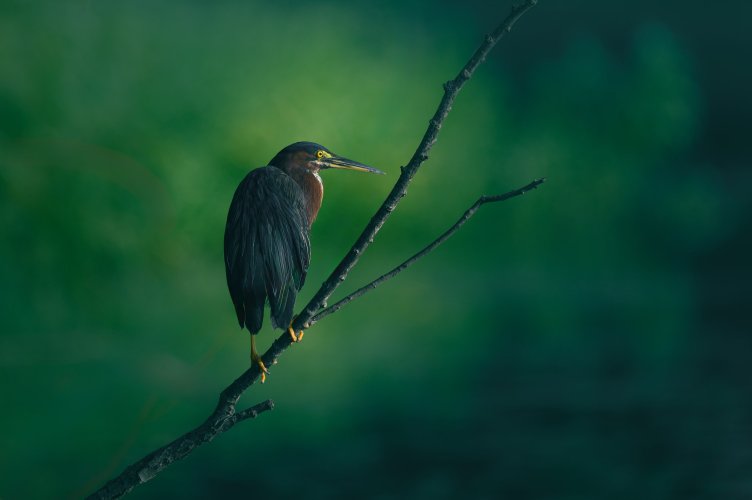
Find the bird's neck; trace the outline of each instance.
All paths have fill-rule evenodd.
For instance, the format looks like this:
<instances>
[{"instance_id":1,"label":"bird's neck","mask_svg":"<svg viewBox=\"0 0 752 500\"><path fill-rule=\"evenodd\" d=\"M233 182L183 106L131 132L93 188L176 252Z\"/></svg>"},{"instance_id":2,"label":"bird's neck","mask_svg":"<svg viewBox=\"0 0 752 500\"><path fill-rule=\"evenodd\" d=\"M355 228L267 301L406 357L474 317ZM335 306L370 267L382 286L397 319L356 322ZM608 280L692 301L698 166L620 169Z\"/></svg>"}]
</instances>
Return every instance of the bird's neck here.
<instances>
[{"instance_id":1,"label":"bird's neck","mask_svg":"<svg viewBox=\"0 0 752 500\"><path fill-rule=\"evenodd\" d=\"M321 205L323 197L323 183L318 173L306 169L296 168L286 170L286 173L300 186L303 191L306 207L309 229L315 220Z\"/></svg>"}]
</instances>

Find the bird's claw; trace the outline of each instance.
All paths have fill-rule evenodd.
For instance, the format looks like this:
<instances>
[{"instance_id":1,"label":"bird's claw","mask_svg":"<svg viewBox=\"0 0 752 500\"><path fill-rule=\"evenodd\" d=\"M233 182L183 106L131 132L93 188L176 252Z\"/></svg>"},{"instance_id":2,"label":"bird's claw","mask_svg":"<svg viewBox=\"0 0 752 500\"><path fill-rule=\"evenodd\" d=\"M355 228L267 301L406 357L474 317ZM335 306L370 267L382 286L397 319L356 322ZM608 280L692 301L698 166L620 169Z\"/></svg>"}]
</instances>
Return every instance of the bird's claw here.
<instances>
[{"instance_id":1,"label":"bird's claw","mask_svg":"<svg viewBox=\"0 0 752 500\"><path fill-rule=\"evenodd\" d=\"M257 364L260 370L261 378L261 384L265 383L266 377L266 376L269 372L268 370L261 359L257 359Z\"/></svg>"},{"instance_id":2,"label":"bird's claw","mask_svg":"<svg viewBox=\"0 0 752 500\"><path fill-rule=\"evenodd\" d=\"M270 373L269 372L264 363L260 357L255 357L251 360L258 366L260 372L261 378L261 383L265 383L266 377L266 375Z\"/></svg>"},{"instance_id":3,"label":"bird's claw","mask_svg":"<svg viewBox=\"0 0 752 500\"><path fill-rule=\"evenodd\" d=\"M256 349L255 342L255 335L253 333L250 337L251 341L251 361L257 365L259 369L261 377L261 383L265 383L266 375L269 373L261 357Z\"/></svg>"},{"instance_id":4,"label":"bird's claw","mask_svg":"<svg viewBox=\"0 0 752 500\"><path fill-rule=\"evenodd\" d=\"M291 324L288 328L288 333L289 333L293 343L296 343L301 341L303 337L304 334L303 330L299 331L296 336L295 331L292 326Z\"/></svg>"}]
</instances>

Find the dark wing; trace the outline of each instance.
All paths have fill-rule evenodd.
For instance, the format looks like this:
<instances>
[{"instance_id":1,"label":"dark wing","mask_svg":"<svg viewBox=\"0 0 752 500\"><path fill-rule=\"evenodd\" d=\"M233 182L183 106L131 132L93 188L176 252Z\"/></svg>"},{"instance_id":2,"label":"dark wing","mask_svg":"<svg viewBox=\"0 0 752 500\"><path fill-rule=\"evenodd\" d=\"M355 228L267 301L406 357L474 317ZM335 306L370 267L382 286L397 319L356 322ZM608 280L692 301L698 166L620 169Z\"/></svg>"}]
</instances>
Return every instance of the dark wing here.
<instances>
[{"instance_id":1,"label":"dark wing","mask_svg":"<svg viewBox=\"0 0 752 500\"><path fill-rule=\"evenodd\" d=\"M286 328L292 319L296 295L304 283L310 260L309 232L303 191L293 179L276 167L263 167L250 172L239 185L235 193L229 210L224 237L224 247L227 282L241 328L245 326L252 333L257 333L262 327L264 306L267 300L270 304L272 325L276 328Z\"/></svg>"}]
</instances>

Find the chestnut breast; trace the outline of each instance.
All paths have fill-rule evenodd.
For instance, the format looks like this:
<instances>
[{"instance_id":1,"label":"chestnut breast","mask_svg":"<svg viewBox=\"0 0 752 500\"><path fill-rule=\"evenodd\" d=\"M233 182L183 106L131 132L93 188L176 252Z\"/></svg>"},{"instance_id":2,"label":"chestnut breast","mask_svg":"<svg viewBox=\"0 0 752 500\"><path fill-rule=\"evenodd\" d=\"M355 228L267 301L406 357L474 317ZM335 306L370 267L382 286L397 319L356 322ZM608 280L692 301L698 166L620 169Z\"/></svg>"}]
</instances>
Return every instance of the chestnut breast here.
<instances>
[{"instance_id":1,"label":"chestnut breast","mask_svg":"<svg viewBox=\"0 0 752 500\"><path fill-rule=\"evenodd\" d=\"M316 218L323 199L323 183L317 171L306 171L296 180L303 190L306 202L306 206L309 229Z\"/></svg>"}]
</instances>

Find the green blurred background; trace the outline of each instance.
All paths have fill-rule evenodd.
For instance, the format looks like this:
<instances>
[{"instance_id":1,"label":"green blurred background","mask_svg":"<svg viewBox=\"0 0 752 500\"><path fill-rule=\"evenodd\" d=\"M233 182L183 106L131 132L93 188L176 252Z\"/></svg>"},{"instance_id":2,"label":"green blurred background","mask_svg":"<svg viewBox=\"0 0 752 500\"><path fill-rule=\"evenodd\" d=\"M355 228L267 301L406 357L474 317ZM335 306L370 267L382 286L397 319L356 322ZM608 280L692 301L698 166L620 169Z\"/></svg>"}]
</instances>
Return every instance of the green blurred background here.
<instances>
[{"instance_id":1,"label":"green blurred background","mask_svg":"<svg viewBox=\"0 0 752 500\"><path fill-rule=\"evenodd\" d=\"M133 492L132 498L206 498L227 495L243 498L752 498L752 322L750 318L752 51L749 2L583 2L542 1L501 44L460 95L432 153L404 200L335 299L407 258L449 226L479 195L503 192L543 175L550 179L540 190L500 205L487 206L450 241L410 270L319 324L281 358L265 386L255 386L241 399L241 407L273 397L276 410L238 426ZM219 391L248 366L248 337L239 331L225 284L221 238L233 189L249 169L264 165L283 145L309 139L389 172L383 177L327 171L325 204L313 229L313 263L298 305L309 298L349 247L415 149L441 94L441 84L455 74L482 38L509 10L505 2L324 2L0 1L0 429L0 498L80 498L147 452L195 426L212 410ZM258 338L264 348L273 339L268 322Z\"/></svg>"}]
</instances>

